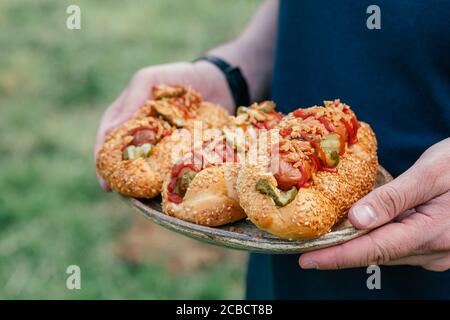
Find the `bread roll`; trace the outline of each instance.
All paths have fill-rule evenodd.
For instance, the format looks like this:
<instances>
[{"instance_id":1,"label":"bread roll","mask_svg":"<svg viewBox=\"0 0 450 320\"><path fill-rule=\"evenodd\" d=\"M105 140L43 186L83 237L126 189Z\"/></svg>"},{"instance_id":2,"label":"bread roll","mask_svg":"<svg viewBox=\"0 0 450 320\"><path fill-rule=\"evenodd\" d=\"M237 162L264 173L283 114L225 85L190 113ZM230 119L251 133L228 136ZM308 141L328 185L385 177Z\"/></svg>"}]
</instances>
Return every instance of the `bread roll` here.
<instances>
[{"instance_id":1,"label":"bread roll","mask_svg":"<svg viewBox=\"0 0 450 320\"><path fill-rule=\"evenodd\" d=\"M206 141L201 150L195 150L191 152L191 156L174 166L172 173L165 180L162 193L162 205L164 212L172 216L191 222L207 226L218 226L234 222L246 217L244 210L240 207L236 189L237 176L242 162L246 157L245 151L255 142L255 138L261 133L276 126L281 119L281 114L275 111L275 104L269 101L258 104L254 104L249 107L239 107L237 116L230 119L230 125L222 130L222 134L215 137L210 141ZM200 159L199 163L195 165L194 159ZM242 140L237 136L242 133ZM190 166L183 168L183 163Z\"/></svg>"},{"instance_id":2,"label":"bread roll","mask_svg":"<svg viewBox=\"0 0 450 320\"><path fill-rule=\"evenodd\" d=\"M279 147L280 162L287 161L292 168L275 171L272 164L275 154L270 154L264 163L243 165L238 177L238 194L240 203L250 220L257 226L281 238L293 240L304 240L318 237L330 231L333 225L343 218L352 204L372 190L377 170L377 143L374 133L368 124L357 121L354 114L346 104L337 101L325 101L325 107L316 106L308 109L299 109L288 115L280 124L278 130L281 135ZM344 147L339 153L339 158L329 157L329 146L338 142L336 148ZM325 141L330 136L334 141ZM287 191L279 190L282 185L284 190L291 188ZM325 147L327 154L323 156ZM297 178L299 183L294 185Z\"/></svg>"},{"instance_id":3,"label":"bread roll","mask_svg":"<svg viewBox=\"0 0 450 320\"><path fill-rule=\"evenodd\" d=\"M228 123L228 114L224 108L202 100L199 94L192 89L175 86L160 85L152 89L154 100L147 101L136 113L133 118L118 127L108 134L101 148L97 154L96 161L98 172L108 183L113 190L125 195L140 198L152 198L160 194L164 178L169 173L172 166L178 159L177 155L184 155L191 147L192 132L196 121L200 121L202 129L219 128Z\"/></svg>"}]
</instances>

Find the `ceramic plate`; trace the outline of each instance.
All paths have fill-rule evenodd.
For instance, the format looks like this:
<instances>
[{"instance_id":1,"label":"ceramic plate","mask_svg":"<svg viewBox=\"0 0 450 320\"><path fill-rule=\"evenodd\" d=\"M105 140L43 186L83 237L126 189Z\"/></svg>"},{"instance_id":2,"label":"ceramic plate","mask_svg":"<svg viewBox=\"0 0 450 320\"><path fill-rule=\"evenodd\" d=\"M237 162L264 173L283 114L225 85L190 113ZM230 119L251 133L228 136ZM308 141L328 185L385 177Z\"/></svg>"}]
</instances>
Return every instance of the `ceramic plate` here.
<instances>
[{"instance_id":1,"label":"ceramic plate","mask_svg":"<svg viewBox=\"0 0 450 320\"><path fill-rule=\"evenodd\" d=\"M146 200L124 197L124 199L141 212L151 221L179 233L202 241L221 246L237 249L263 253L279 254L294 253L299 253L336 245L355 238L367 232L367 231L354 229L347 219L334 226L331 232L325 235L315 239L302 241L292 241L280 239L266 232L259 229L248 220L238 222L215 228L198 225L175 218L167 215L162 212L160 198ZM392 180L392 177L383 167L379 166L375 183L375 188L380 186Z\"/></svg>"}]
</instances>

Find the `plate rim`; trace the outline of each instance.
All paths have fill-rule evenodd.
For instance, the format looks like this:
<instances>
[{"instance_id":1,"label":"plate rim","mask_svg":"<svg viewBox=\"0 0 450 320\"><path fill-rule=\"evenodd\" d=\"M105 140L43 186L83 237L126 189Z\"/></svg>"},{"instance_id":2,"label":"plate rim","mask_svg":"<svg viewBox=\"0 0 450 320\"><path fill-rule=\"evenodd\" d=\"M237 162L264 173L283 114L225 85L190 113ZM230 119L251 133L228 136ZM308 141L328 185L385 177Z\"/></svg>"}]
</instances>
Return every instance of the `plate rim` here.
<instances>
[{"instance_id":1,"label":"plate rim","mask_svg":"<svg viewBox=\"0 0 450 320\"><path fill-rule=\"evenodd\" d=\"M165 228L195 239L216 245L241 250L264 253L279 254L300 253L340 244L360 236L368 232L370 230L360 230L350 227L328 233L318 238L311 240L296 240L292 241L288 240L275 238L271 239L258 238L258 241L254 241L255 237L244 233L236 232L219 228L204 226L189 222L170 216L147 205L139 199L121 195L122 199L136 209L149 220ZM378 164L378 171L387 178L387 183L393 179L392 175L382 166ZM336 236L340 236L343 241L336 241ZM234 235L231 238L230 234Z\"/></svg>"}]
</instances>

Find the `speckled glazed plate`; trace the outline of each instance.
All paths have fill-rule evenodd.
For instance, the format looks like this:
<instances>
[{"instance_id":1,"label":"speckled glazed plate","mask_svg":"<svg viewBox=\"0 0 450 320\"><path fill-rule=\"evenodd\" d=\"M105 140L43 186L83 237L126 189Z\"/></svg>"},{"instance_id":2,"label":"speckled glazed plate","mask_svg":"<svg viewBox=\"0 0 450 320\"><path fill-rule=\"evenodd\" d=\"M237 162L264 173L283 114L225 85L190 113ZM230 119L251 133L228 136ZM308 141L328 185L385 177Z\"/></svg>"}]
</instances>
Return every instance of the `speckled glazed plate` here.
<instances>
[{"instance_id":1,"label":"speckled glazed plate","mask_svg":"<svg viewBox=\"0 0 450 320\"><path fill-rule=\"evenodd\" d=\"M277 254L296 253L304 252L336 245L355 238L365 233L367 231L354 229L347 219L334 226L331 232L323 236L316 239L303 241L292 241L280 239L266 232L259 229L248 220L243 220L238 222L215 228L202 226L187 222L167 215L162 212L160 198L149 200L144 200L125 197L124 199L141 212L151 221L171 230L202 241L225 247L256 252ZM375 188L380 186L392 180L392 177L383 167L379 166L375 183Z\"/></svg>"}]
</instances>

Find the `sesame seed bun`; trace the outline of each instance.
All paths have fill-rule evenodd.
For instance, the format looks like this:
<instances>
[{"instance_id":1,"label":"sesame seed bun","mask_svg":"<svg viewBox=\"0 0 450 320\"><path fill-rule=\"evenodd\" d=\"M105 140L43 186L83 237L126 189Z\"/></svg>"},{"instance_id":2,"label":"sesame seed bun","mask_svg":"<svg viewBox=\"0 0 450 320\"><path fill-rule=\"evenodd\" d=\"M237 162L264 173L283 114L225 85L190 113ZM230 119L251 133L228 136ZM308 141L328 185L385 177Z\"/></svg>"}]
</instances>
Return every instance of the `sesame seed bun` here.
<instances>
[{"instance_id":1,"label":"sesame seed bun","mask_svg":"<svg viewBox=\"0 0 450 320\"><path fill-rule=\"evenodd\" d=\"M179 153L183 153L190 148L190 141L182 140L183 136L176 135L174 130L171 135L165 137L153 147L150 157L124 160L122 153L123 146L128 144L133 138L129 133L133 128L144 126L148 123L148 118L143 119L134 119L127 122L112 132L106 139L102 147L97 154L96 163L99 174L105 179L113 190L124 195L140 198L152 198L157 196L161 191L164 178L169 172L175 160L173 156L175 148L183 149Z\"/></svg>"},{"instance_id":2,"label":"sesame seed bun","mask_svg":"<svg viewBox=\"0 0 450 320\"><path fill-rule=\"evenodd\" d=\"M259 192L255 189L256 183L261 177L276 179L268 171L266 163L244 165L238 176L237 188L240 204L251 221L257 226L281 238L293 240L304 240L318 237L330 231L333 225L346 216L348 210L352 204L372 190L375 179L378 164L376 151L377 145L375 135L368 124L360 122L361 126L357 134L358 142L348 147L345 154L341 158L336 173L321 171L313 174L311 187L301 187L294 200L284 207L277 207L272 198Z\"/></svg>"},{"instance_id":3,"label":"sesame seed bun","mask_svg":"<svg viewBox=\"0 0 450 320\"><path fill-rule=\"evenodd\" d=\"M229 122L229 114L225 109L218 105L203 101L200 102L198 108L195 108L195 118L186 119L182 129L178 130L160 117L150 116L151 104L159 101L149 101L137 111L133 118L113 130L106 138L96 157L97 172L108 182L112 190L127 196L142 198L154 198L160 194L165 176L167 175L178 158L190 149L192 141L189 135L178 134L183 129L193 132L195 121L202 121L202 129L221 128ZM157 122L160 130L167 130L170 134L162 138L153 148L148 158L139 158L128 160L123 160L123 149L133 141L132 131L137 128L151 126Z\"/></svg>"},{"instance_id":4,"label":"sesame seed bun","mask_svg":"<svg viewBox=\"0 0 450 320\"><path fill-rule=\"evenodd\" d=\"M170 215L183 220L206 226L218 226L234 222L242 219L246 217L244 210L240 207L237 196L236 183L239 168L238 164L229 163L221 165L207 168L199 172L190 183L182 202L178 204L168 201L168 185L171 179L170 174L166 179L163 187L162 196L162 207L165 212Z\"/></svg>"}]
</instances>

